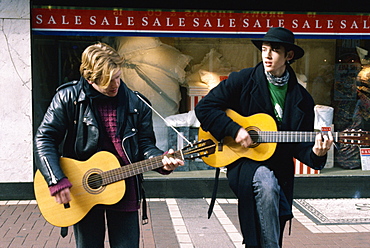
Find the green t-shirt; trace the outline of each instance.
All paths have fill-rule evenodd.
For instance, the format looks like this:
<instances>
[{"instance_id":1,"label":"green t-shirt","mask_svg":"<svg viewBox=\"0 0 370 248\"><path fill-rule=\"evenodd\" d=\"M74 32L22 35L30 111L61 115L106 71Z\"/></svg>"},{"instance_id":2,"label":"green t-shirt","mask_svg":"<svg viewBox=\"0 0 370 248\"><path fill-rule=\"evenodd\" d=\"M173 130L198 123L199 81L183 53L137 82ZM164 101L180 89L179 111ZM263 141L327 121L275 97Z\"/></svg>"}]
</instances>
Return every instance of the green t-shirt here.
<instances>
[{"instance_id":1,"label":"green t-shirt","mask_svg":"<svg viewBox=\"0 0 370 248\"><path fill-rule=\"evenodd\" d=\"M272 105L274 106L274 111L277 119L280 123L282 121L284 108L286 94L288 86L288 84L286 84L283 86L277 86L271 83L268 83L269 91L270 89Z\"/></svg>"}]
</instances>

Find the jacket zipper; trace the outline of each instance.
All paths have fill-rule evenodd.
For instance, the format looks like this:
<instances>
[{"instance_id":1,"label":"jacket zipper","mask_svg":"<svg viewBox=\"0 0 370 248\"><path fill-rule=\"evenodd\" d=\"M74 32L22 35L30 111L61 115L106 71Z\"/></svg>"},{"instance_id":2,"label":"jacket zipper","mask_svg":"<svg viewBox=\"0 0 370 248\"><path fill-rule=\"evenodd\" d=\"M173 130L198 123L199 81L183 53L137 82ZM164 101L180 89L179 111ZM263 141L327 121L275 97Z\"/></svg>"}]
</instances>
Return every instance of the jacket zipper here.
<instances>
[{"instance_id":1,"label":"jacket zipper","mask_svg":"<svg viewBox=\"0 0 370 248\"><path fill-rule=\"evenodd\" d=\"M123 138L122 141L121 146L122 144L122 148L130 164L132 163L130 157L128 155L124 146L124 142L129 138L130 138L137 134L135 133L132 134L128 136ZM139 182L138 175L135 175L137 191L138 202L140 205L141 199L140 184Z\"/></svg>"},{"instance_id":2,"label":"jacket zipper","mask_svg":"<svg viewBox=\"0 0 370 248\"><path fill-rule=\"evenodd\" d=\"M52 171L49 163L46 157L43 157L44 162L51 178L51 183L53 184L57 184L57 179L55 175L54 175Z\"/></svg>"},{"instance_id":3,"label":"jacket zipper","mask_svg":"<svg viewBox=\"0 0 370 248\"><path fill-rule=\"evenodd\" d=\"M124 142L129 138L133 137L136 133L134 133L128 136L123 138L121 144L123 150L125 154L125 155L127 158L130 164L132 163L130 157L129 157L127 152L124 146Z\"/></svg>"}]
</instances>

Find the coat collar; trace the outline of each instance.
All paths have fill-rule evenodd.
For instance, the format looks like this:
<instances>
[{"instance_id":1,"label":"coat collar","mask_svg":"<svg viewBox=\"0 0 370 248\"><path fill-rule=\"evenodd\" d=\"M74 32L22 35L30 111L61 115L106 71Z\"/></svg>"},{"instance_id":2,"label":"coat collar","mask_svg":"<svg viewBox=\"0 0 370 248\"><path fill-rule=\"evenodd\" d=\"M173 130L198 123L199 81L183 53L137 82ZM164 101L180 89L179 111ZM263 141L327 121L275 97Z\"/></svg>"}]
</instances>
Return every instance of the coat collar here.
<instances>
[{"instance_id":1,"label":"coat collar","mask_svg":"<svg viewBox=\"0 0 370 248\"><path fill-rule=\"evenodd\" d=\"M75 81L77 88L77 95L78 93L77 101L80 102L87 101L88 99L88 98L82 87L84 81L87 81L82 76L79 81ZM121 82L119 91L118 95L119 94L121 98L126 99L130 96L128 96L128 91L130 91L130 90L125 83L121 80ZM136 111L133 105L132 107L131 101L128 101L124 104L128 104L128 108L130 113L134 113L138 111L137 110Z\"/></svg>"}]
</instances>

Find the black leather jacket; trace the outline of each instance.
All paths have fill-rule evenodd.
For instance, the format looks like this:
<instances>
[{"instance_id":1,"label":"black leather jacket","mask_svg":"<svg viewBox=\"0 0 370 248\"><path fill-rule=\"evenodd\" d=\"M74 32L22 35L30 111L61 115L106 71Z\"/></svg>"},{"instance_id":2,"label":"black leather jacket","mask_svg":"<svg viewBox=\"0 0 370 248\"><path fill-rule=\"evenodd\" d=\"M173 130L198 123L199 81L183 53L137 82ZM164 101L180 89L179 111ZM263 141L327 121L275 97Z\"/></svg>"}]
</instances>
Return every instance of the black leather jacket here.
<instances>
[{"instance_id":1,"label":"black leather jacket","mask_svg":"<svg viewBox=\"0 0 370 248\"><path fill-rule=\"evenodd\" d=\"M59 160L60 156L68 157L79 160L86 160L99 150L99 131L98 122L91 107L91 102L83 90L82 84L85 79L81 78L80 81L76 81L65 84L59 87L39 127L35 137L35 162L47 182L49 186L55 184L65 176L59 165ZM155 138L152 123L152 111L143 101L138 98L137 93L132 91L121 81L121 84L118 96L128 100L123 103L128 104L124 116L124 126L119 133L122 139L122 147L131 163L163 154L163 152L155 146Z\"/></svg>"}]
</instances>

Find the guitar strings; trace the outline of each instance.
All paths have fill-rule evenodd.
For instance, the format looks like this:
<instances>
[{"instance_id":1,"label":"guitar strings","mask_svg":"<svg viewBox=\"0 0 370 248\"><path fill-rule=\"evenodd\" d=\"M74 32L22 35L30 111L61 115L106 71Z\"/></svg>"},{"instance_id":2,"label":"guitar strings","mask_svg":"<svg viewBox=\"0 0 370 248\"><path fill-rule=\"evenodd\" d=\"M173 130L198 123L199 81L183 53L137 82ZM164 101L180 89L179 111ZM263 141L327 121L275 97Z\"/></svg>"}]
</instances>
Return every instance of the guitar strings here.
<instances>
[{"instance_id":1,"label":"guitar strings","mask_svg":"<svg viewBox=\"0 0 370 248\"><path fill-rule=\"evenodd\" d=\"M162 160L164 157L169 155L167 154L161 155L156 157L141 161L131 164L124 165L120 167L110 170L102 172L100 174L103 182L102 185L103 186L122 180L126 178L158 168L162 166ZM93 179L89 181L90 184L95 183L101 181L98 177L97 179ZM178 151L171 156L179 157L180 152Z\"/></svg>"},{"instance_id":2,"label":"guitar strings","mask_svg":"<svg viewBox=\"0 0 370 248\"><path fill-rule=\"evenodd\" d=\"M124 165L120 167L110 170L99 173L93 173L85 178L83 177L82 183L77 184L74 180L72 187L75 188L83 188L86 189L82 192L78 190L79 195L92 193L94 191L98 192L103 187L115 182L121 181L129 177L148 171L158 168L162 166L162 160L164 157L169 155L161 155L156 157L141 161L131 164ZM94 188L91 186L96 183L100 183L98 187ZM93 177L90 177L93 175L100 175L102 179ZM178 151L171 156L179 156L180 152Z\"/></svg>"},{"instance_id":3,"label":"guitar strings","mask_svg":"<svg viewBox=\"0 0 370 248\"><path fill-rule=\"evenodd\" d=\"M279 142L304 142L311 141L313 142L315 138L317 133L313 132L297 131L298 132L284 131L258 131L257 133L251 132L250 134L251 138L257 142L270 142L274 143Z\"/></svg>"},{"instance_id":4,"label":"guitar strings","mask_svg":"<svg viewBox=\"0 0 370 248\"><path fill-rule=\"evenodd\" d=\"M156 157L141 161L131 164L129 164L110 170L100 173L103 182L102 185L104 186L114 182L116 182L132 176L152 170L158 168L162 166L162 159L170 154L165 154ZM206 151L215 146L214 143L213 145L199 146L193 146L185 152L185 155L203 152ZM183 159L183 155L182 151L176 151L175 153L170 155L170 156ZM95 179L88 181L91 183L95 183L101 179Z\"/></svg>"}]
</instances>

